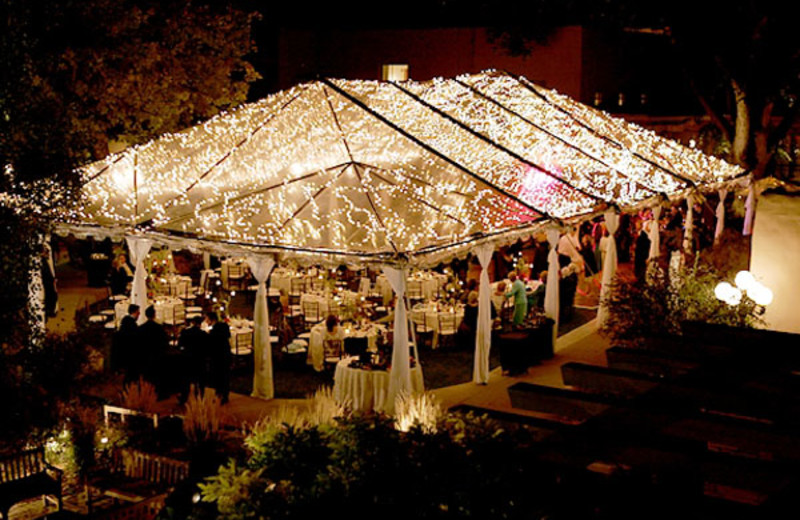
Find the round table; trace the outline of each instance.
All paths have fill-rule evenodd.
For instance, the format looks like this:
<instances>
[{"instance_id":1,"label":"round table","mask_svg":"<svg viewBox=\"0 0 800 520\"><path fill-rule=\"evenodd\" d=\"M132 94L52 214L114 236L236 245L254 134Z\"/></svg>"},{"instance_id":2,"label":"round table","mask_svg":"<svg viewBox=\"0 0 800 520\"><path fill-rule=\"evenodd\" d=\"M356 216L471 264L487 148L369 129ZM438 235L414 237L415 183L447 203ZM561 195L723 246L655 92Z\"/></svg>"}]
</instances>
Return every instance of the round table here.
<instances>
[{"instance_id":1,"label":"round table","mask_svg":"<svg viewBox=\"0 0 800 520\"><path fill-rule=\"evenodd\" d=\"M418 325L424 326L433 331L433 336L431 348L437 348L438 344L438 338L441 327L440 316L455 316L454 327L456 330L463 319L464 313L464 306L458 305L454 308L441 308L435 303L417 304L409 312L409 316L412 322Z\"/></svg>"},{"instance_id":2,"label":"round table","mask_svg":"<svg viewBox=\"0 0 800 520\"><path fill-rule=\"evenodd\" d=\"M173 322L173 315L180 318L181 314L185 318L185 309L182 300L174 297L160 297L153 301L148 301L148 305L154 305L156 314L156 321L163 323L166 321ZM123 317L127 316L128 307L130 303L130 299L124 299L118 301L115 305L115 320L118 327ZM141 309L142 314L144 314L144 309Z\"/></svg>"},{"instance_id":3,"label":"round table","mask_svg":"<svg viewBox=\"0 0 800 520\"><path fill-rule=\"evenodd\" d=\"M342 360L337 364L334 377L334 398L340 403L348 402L354 411L368 411L372 410L385 411L390 378L390 371L378 370L367 370L348 367L350 363L359 358L349 357ZM414 368L410 369L412 393L420 393L424 391L424 385L422 372L418 363Z\"/></svg>"},{"instance_id":4,"label":"round table","mask_svg":"<svg viewBox=\"0 0 800 520\"><path fill-rule=\"evenodd\" d=\"M327 325L323 322L312 327L310 333L307 363L313 366L314 369L319 372L323 370L324 358L323 340ZM386 329L383 325L375 324L370 324L365 328L355 328L354 326L342 325L340 323L341 339L343 340L349 337L366 337L368 342L368 349L372 351L377 351L377 340L378 336L384 333Z\"/></svg>"}]
</instances>

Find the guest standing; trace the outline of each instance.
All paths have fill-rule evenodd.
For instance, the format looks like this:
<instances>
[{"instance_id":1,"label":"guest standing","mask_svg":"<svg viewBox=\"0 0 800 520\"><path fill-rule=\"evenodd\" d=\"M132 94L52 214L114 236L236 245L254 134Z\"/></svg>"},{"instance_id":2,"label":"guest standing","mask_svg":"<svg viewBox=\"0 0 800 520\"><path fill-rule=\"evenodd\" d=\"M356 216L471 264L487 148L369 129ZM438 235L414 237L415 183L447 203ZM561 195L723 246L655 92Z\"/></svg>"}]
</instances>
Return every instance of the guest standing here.
<instances>
[{"instance_id":1,"label":"guest standing","mask_svg":"<svg viewBox=\"0 0 800 520\"><path fill-rule=\"evenodd\" d=\"M641 221L638 221L636 225L639 231L635 244L634 257L634 273L637 281L643 281L645 278L650 247L651 242L646 231Z\"/></svg>"},{"instance_id":2,"label":"guest standing","mask_svg":"<svg viewBox=\"0 0 800 520\"><path fill-rule=\"evenodd\" d=\"M167 334L163 326L155 320L156 314L154 306L151 305L146 308L145 313L146 321L138 327L138 333L139 349L142 354L140 358L143 365L142 373L145 378L156 386L157 389L163 390L163 366L169 342Z\"/></svg>"},{"instance_id":3,"label":"guest standing","mask_svg":"<svg viewBox=\"0 0 800 520\"><path fill-rule=\"evenodd\" d=\"M229 398L230 384L231 357L230 340L231 335L229 327L226 323L219 321L217 313L213 311L206 312L206 324L209 328L208 346L210 366L208 386L214 388L221 400L222 404L226 404Z\"/></svg>"},{"instance_id":4,"label":"guest standing","mask_svg":"<svg viewBox=\"0 0 800 520\"><path fill-rule=\"evenodd\" d=\"M206 383L206 375L208 363L208 347L209 337L207 333L201 329L203 319L198 316L190 319L188 327L181 331L178 341L178 345L183 361L182 368L184 372L179 401L182 405L186 401L193 385L196 392L201 393Z\"/></svg>"},{"instance_id":5,"label":"guest standing","mask_svg":"<svg viewBox=\"0 0 800 520\"><path fill-rule=\"evenodd\" d=\"M143 364L136 352L138 344L138 329L137 322L140 315L140 309L139 305L133 304L128 305L128 314L122 318L119 328L114 334L112 341L110 365L113 371L123 371L125 375L124 379L126 383L137 380L142 374L142 370Z\"/></svg>"},{"instance_id":6,"label":"guest standing","mask_svg":"<svg viewBox=\"0 0 800 520\"><path fill-rule=\"evenodd\" d=\"M516 271L509 272L509 279L512 283L510 291L506 294L506 298L514 297L514 306L513 325L516 327L520 326L523 322L527 314L527 297L524 283L518 278Z\"/></svg>"}]
</instances>

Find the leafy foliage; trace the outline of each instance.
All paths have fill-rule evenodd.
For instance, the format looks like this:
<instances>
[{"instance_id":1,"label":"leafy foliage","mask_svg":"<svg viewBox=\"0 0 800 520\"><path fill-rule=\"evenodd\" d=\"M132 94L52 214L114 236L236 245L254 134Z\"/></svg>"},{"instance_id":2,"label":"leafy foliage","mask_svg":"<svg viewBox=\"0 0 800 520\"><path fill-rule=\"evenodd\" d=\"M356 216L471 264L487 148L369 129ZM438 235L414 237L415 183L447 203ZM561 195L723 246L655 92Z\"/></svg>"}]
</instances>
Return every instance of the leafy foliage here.
<instances>
[{"instance_id":1,"label":"leafy foliage","mask_svg":"<svg viewBox=\"0 0 800 520\"><path fill-rule=\"evenodd\" d=\"M608 300L609 318L603 331L618 345L637 345L649 337L669 334L681 334L681 323L685 321L697 321L747 327L752 327L762 322L761 310L750 298L745 298L735 307L716 299L713 288L723 279L715 270L696 261L694 266L670 273L660 268L652 268L644 281L623 281L615 278Z\"/></svg>"},{"instance_id":2,"label":"leafy foliage","mask_svg":"<svg viewBox=\"0 0 800 520\"><path fill-rule=\"evenodd\" d=\"M336 422L271 430L271 435L258 435L248 438L250 455L245 465L230 464L201 486L203 501L215 504L219 518L304 518L321 515L342 515L350 518L389 517L449 518L454 517L505 518L527 517L544 503L548 488L555 485L555 477L532 460L526 430L506 431L490 420L469 415L442 417L435 430L414 426L405 433L396 429L394 419L385 416L356 414L340 417Z\"/></svg>"}]
</instances>

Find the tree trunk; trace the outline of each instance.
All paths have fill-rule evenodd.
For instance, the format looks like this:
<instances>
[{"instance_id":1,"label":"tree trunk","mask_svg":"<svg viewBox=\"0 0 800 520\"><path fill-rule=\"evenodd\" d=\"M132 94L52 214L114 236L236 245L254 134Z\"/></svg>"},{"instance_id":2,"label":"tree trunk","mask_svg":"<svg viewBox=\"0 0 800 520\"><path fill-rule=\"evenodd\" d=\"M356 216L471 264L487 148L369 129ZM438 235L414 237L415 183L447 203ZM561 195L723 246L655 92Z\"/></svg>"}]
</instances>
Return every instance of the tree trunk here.
<instances>
[{"instance_id":1,"label":"tree trunk","mask_svg":"<svg viewBox=\"0 0 800 520\"><path fill-rule=\"evenodd\" d=\"M731 153L733 163L742 166L746 166L746 153L750 136L750 116L746 93L736 81L732 78L731 82L735 98L736 109L735 130Z\"/></svg>"},{"instance_id":2,"label":"tree trunk","mask_svg":"<svg viewBox=\"0 0 800 520\"><path fill-rule=\"evenodd\" d=\"M766 169L772 156L769 150L769 141L771 126L771 120L774 103L768 101L763 109L761 114L759 127L753 132L753 136L755 153L753 173L754 178L758 179L765 176Z\"/></svg>"}]
</instances>

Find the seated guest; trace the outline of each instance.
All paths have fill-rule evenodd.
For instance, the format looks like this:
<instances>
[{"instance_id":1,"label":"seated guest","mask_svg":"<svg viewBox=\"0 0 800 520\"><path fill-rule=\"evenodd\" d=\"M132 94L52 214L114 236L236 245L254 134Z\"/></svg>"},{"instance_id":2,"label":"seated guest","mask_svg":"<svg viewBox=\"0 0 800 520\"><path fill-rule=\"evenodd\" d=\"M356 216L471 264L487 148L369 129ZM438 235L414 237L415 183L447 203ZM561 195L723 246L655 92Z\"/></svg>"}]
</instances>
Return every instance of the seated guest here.
<instances>
[{"instance_id":1,"label":"seated guest","mask_svg":"<svg viewBox=\"0 0 800 520\"><path fill-rule=\"evenodd\" d=\"M133 280L133 272L127 260L127 257L124 253L117 256L113 262L110 277L110 287L113 294L125 294L127 291L127 284Z\"/></svg>"},{"instance_id":2,"label":"seated guest","mask_svg":"<svg viewBox=\"0 0 800 520\"><path fill-rule=\"evenodd\" d=\"M339 320L337 316L333 314L329 314L327 318L325 324L325 331L323 337L323 341L330 340L340 340L344 338L343 332L339 326Z\"/></svg>"}]
</instances>

